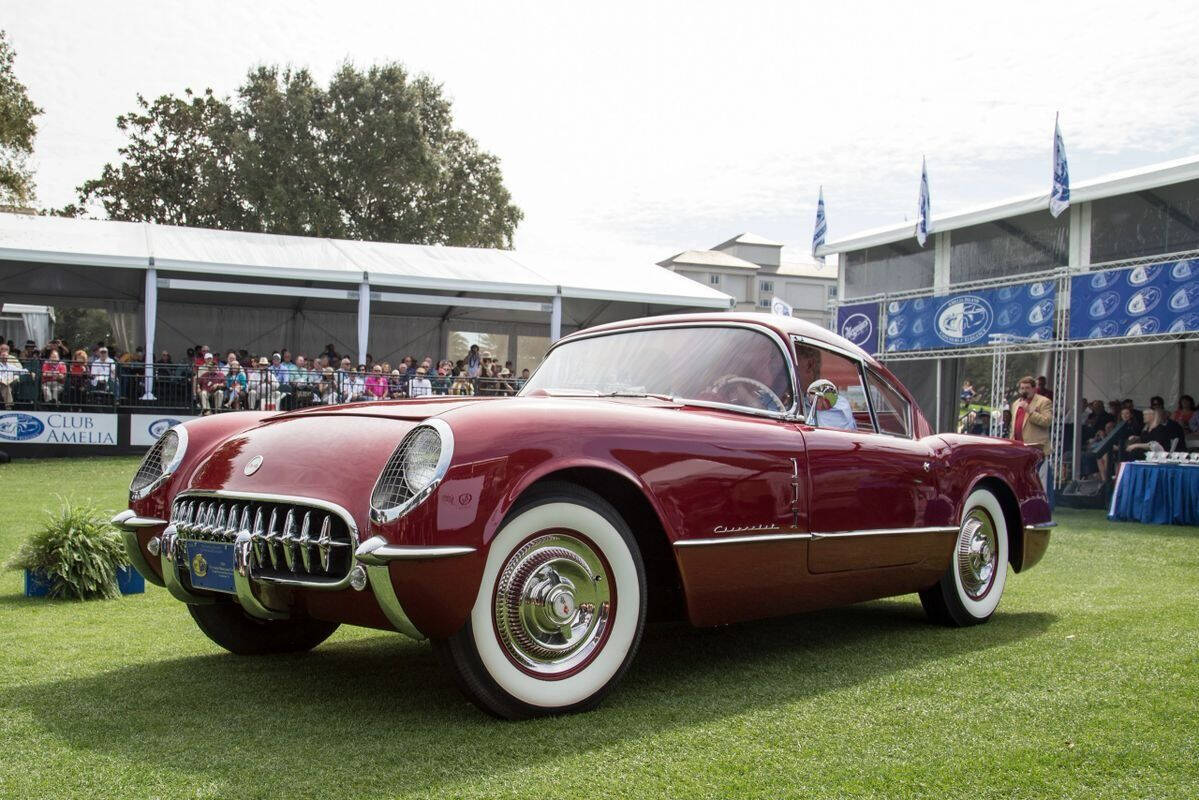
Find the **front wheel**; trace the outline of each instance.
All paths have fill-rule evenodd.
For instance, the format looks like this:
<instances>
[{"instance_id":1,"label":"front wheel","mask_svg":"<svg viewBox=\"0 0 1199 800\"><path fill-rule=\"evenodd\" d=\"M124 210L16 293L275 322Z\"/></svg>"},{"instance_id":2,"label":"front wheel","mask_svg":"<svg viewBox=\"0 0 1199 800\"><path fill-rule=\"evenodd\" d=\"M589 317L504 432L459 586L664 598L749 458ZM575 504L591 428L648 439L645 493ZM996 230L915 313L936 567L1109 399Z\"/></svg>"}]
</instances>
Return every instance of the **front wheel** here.
<instances>
[{"instance_id":1,"label":"front wheel","mask_svg":"<svg viewBox=\"0 0 1199 800\"><path fill-rule=\"evenodd\" d=\"M619 513L599 495L572 484L554 483L543 486L519 503L491 542L483 577L469 620L458 633L434 645L467 697L484 711L510 720L593 708L620 679L635 654L645 624L646 582L643 563L633 535Z\"/></svg>"},{"instance_id":2,"label":"front wheel","mask_svg":"<svg viewBox=\"0 0 1199 800\"><path fill-rule=\"evenodd\" d=\"M1009 558L1008 535L1004 514L996 497L987 489L978 489L971 493L964 506L962 522L955 541L951 564L938 583L919 593L922 604L931 621L953 627L961 627L986 622L997 608L1005 585Z\"/></svg>"},{"instance_id":3,"label":"front wheel","mask_svg":"<svg viewBox=\"0 0 1199 800\"><path fill-rule=\"evenodd\" d=\"M264 655L307 651L315 647L334 633L340 624L307 618L301 619L259 620L247 615L236 602L221 602L209 605L187 605L188 609L197 625L208 638L225 649L237 655Z\"/></svg>"}]
</instances>

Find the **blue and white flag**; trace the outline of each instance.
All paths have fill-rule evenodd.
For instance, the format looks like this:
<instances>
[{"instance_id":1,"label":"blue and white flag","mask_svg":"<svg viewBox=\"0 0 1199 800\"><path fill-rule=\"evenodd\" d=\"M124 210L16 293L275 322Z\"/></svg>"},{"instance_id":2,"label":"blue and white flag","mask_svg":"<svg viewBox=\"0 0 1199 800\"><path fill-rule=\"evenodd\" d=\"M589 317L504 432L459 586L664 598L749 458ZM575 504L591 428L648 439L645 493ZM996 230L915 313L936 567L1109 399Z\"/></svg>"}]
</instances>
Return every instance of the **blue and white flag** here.
<instances>
[{"instance_id":1,"label":"blue and white flag","mask_svg":"<svg viewBox=\"0 0 1199 800\"><path fill-rule=\"evenodd\" d=\"M1053 217L1057 217L1069 207L1070 195L1068 165L1059 123L1055 116L1055 126L1053 150L1053 165L1052 188L1049 200L1049 209Z\"/></svg>"},{"instance_id":2,"label":"blue and white flag","mask_svg":"<svg viewBox=\"0 0 1199 800\"><path fill-rule=\"evenodd\" d=\"M771 309L773 314L791 317L793 314L793 307L777 296L773 296L771 303Z\"/></svg>"},{"instance_id":3,"label":"blue and white flag","mask_svg":"<svg viewBox=\"0 0 1199 800\"><path fill-rule=\"evenodd\" d=\"M918 215L915 233L919 245L923 248L930 230L930 198L926 162L922 158L922 169L918 205Z\"/></svg>"},{"instance_id":4,"label":"blue and white flag","mask_svg":"<svg viewBox=\"0 0 1199 800\"><path fill-rule=\"evenodd\" d=\"M812 257L821 264L825 264L825 257L822 255L817 255L817 249L825 244L827 230L827 226L823 196L822 187L819 192L814 231L812 241Z\"/></svg>"}]
</instances>

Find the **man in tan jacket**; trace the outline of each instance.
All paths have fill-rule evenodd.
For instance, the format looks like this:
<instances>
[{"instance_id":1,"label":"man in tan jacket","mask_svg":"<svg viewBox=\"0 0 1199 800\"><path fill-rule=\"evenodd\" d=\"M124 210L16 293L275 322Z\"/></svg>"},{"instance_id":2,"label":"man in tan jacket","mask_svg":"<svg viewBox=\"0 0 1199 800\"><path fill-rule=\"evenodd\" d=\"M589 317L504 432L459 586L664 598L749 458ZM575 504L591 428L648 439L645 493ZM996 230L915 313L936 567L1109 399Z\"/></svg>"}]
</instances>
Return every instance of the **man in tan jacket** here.
<instances>
[{"instance_id":1,"label":"man in tan jacket","mask_svg":"<svg viewBox=\"0 0 1199 800\"><path fill-rule=\"evenodd\" d=\"M1025 376L1019 380L1017 387L1019 398L1013 408L1012 439L1036 446L1045 453L1049 443L1052 414L1052 402L1048 397L1038 394L1035 381L1031 376Z\"/></svg>"}]
</instances>

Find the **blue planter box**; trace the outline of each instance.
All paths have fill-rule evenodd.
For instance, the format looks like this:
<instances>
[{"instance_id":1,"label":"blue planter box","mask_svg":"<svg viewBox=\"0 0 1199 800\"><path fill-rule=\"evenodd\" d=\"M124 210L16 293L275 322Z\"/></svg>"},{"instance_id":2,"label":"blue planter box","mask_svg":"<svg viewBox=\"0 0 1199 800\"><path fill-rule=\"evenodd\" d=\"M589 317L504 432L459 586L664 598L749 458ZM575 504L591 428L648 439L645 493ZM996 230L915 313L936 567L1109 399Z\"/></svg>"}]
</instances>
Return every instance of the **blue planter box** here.
<instances>
[{"instance_id":1,"label":"blue planter box","mask_svg":"<svg viewBox=\"0 0 1199 800\"><path fill-rule=\"evenodd\" d=\"M117 573L118 584L122 595L138 594L145 592L145 579L136 569L131 566L118 568Z\"/></svg>"},{"instance_id":2,"label":"blue planter box","mask_svg":"<svg viewBox=\"0 0 1199 800\"><path fill-rule=\"evenodd\" d=\"M126 595L144 593L145 589L145 581L142 575L131 566L117 569L117 576L118 584L121 594ZM41 571L36 572L25 570L25 595L29 597L43 597L48 595L52 584Z\"/></svg>"},{"instance_id":3,"label":"blue planter box","mask_svg":"<svg viewBox=\"0 0 1199 800\"><path fill-rule=\"evenodd\" d=\"M46 579L45 574L39 571L35 572L26 569L24 574L25 578L24 591L25 595L29 597L43 597L48 595L51 587L50 581Z\"/></svg>"}]
</instances>

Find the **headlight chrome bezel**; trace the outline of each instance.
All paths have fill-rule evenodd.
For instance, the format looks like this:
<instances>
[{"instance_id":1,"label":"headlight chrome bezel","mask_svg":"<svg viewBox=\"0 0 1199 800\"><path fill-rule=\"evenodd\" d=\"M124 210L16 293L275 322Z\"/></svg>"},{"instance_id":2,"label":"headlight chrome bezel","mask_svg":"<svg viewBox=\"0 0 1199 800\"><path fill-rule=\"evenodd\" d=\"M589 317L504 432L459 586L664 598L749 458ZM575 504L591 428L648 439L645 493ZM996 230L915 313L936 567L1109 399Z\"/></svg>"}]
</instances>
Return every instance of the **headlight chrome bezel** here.
<instances>
[{"instance_id":1,"label":"headlight chrome bezel","mask_svg":"<svg viewBox=\"0 0 1199 800\"><path fill-rule=\"evenodd\" d=\"M454 435L449 425L441 419L429 418L408 431L394 449L376 480L371 492L370 515L372 521L379 524L394 522L427 499L439 486L447 473L454 453ZM407 455L403 454L405 445L430 429L439 437L440 451L432 472L432 479L415 491L408 481L407 468ZM409 495L396 505L380 508L375 505L375 499L380 490L380 486L391 469L393 462L398 456L405 459L400 479Z\"/></svg>"},{"instance_id":2,"label":"headlight chrome bezel","mask_svg":"<svg viewBox=\"0 0 1199 800\"><path fill-rule=\"evenodd\" d=\"M177 470L182 463L188 448L188 434L184 422L170 428L163 433L147 453L134 476L134 482L148 457L157 449L165 445L165 441L168 436L174 436L177 440L175 451L172 457L166 462L161 465L161 471L157 477L143 487L135 489L131 480L129 492L131 501L143 500L163 485Z\"/></svg>"}]
</instances>

